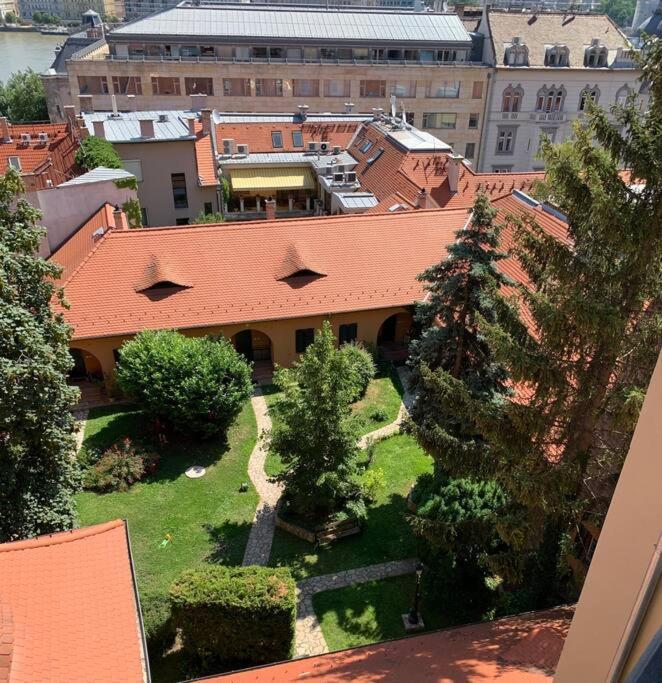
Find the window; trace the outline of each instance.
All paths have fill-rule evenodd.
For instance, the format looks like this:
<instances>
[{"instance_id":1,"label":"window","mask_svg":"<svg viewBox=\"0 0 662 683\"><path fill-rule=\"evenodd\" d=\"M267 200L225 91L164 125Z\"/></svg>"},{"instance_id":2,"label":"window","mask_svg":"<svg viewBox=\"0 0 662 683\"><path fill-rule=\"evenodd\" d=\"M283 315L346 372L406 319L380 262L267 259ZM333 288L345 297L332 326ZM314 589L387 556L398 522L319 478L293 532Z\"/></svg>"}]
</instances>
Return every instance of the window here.
<instances>
[{"instance_id":1,"label":"window","mask_svg":"<svg viewBox=\"0 0 662 683\"><path fill-rule=\"evenodd\" d=\"M472 88L472 99L481 99L483 90L483 81L474 81Z\"/></svg>"},{"instance_id":2,"label":"window","mask_svg":"<svg viewBox=\"0 0 662 683\"><path fill-rule=\"evenodd\" d=\"M492 168L492 172L495 173L508 173L512 171L512 166L493 166Z\"/></svg>"},{"instance_id":3,"label":"window","mask_svg":"<svg viewBox=\"0 0 662 683\"><path fill-rule=\"evenodd\" d=\"M223 90L224 96L230 97L239 96L251 96L250 79L238 78L227 78L223 80Z\"/></svg>"},{"instance_id":4,"label":"window","mask_svg":"<svg viewBox=\"0 0 662 683\"><path fill-rule=\"evenodd\" d=\"M134 175L139 183L143 181L142 167L141 160L122 160L123 168Z\"/></svg>"},{"instance_id":5,"label":"window","mask_svg":"<svg viewBox=\"0 0 662 683\"><path fill-rule=\"evenodd\" d=\"M112 81L114 93L119 94L125 94L142 95L142 85L140 77L127 77L113 76Z\"/></svg>"},{"instance_id":6,"label":"window","mask_svg":"<svg viewBox=\"0 0 662 683\"><path fill-rule=\"evenodd\" d=\"M385 149L381 148L377 150L377 151L374 155L366 160L367 165L371 165L375 163L380 157L383 153Z\"/></svg>"},{"instance_id":7,"label":"window","mask_svg":"<svg viewBox=\"0 0 662 683\"><path fill-rule=\"evenodd\" d=\"M283 148L283 139L281 131L272 131L271 135L272 141L272 146L275 148Z\"/></svg>"},{"instance_id":8,"label":"window","mask_svg":"<svg viewBox=\"0 0 662 683\"><path fill-rule=\"evenodd\" d=\"M386 81L380 80L360 80L360 97L385 97L386 89Z\"/></svg>"},{"instance_id":9,"label":"window","mask_svg":"<svg viewBox=\"0 0 662 683\"><path fill-rule=\"evenodd\" d=\"M585 111L588 107L588 102L591 101L597 103L600 93L597 85L592 88L587 85L580 93L579 106L578 111Z\"/></svg>"},{"instance_id":10,"label":"window","mask_svg":"<svg viewBox=\"0 0 662 683\"><path fill-rule=\"evenodd\" d=\"M473 159L475 155L475 143L466 143L465 148L465 157L469 159Z\"/></svg>"},{"instance_id":11,"label":"window","mask_svg":"<svg viewBox=\"0 0 662 683\"><path fill-rule=\"evenodd\" d=\"M180 78L162 77L152 77L151 80L153 95L181 95Z\"/></svg>"},{"instance_id":12,"label":"window","mask_svg":"<svg viewBox=\"0 0 662 683\"><path fill-rule=\"evenodd\" d=\"M259 97L281 97L283 94L283 81L280 79L255 79L255 94Z\"/></svg>"},{"instance_id":13,"label":"window","mask_svg":"<svg viewBox=\"0 0 662 683\"><path fill-rule=\"evenodd\" d=\"M294 130L292 133L292 146L295 147L302 148L304 145L303 139L303 135L302 131L298 130Z\"/></svg>"},{"instance_id":14,"label":"window","mask_svg":"<svg viewBox=\"0 0 662 683\"><path fill-rule=\"evenodd\" d=\"M212 46L201 46L200 49L200 56L207 57L212 57L216 56L215 48Z\"/></svg>"},{"instance_id":15,"label":"window","mask_svg":"<svg viewBox=\"0 0 662 683\"><path fill-rule=\"evenodd\" d=\"M632 91L626 84L617 91L616 98L616 104L621 106L625 105L629 96Z\"/></svg>"},{"instance_id":16,"label":"window","mask_svg":"<svg viewBox=\"0 0 662 683\"><path fill-rule=\"evenodd\" d=\"M528 48L523 43L519 42L520 38L514 38L512 45L506 48L504 62L507 66L528 66Z\"/></svg>"},{"instance_id":17,"label":"window","mask_svg":"<svg viewBox=\"0 0 662 683\"><path fill-rule=\"evenodd\" d=\"M437 53L437 61L444 62L451 62L458 61L458 52L455 50L438 50Z\"/></svg>"},{"instance_id":18,"label":"window","mask_svg":"<svg viewBox=\"0 0 662 683\"><path fill-rule=\"evenodd\" d=\"M296 353L304 353L308 347L314 340L314 328L296 329L295 336L295 347Z\"/></svg>"},{"instance_id":19,"label":"window","mask_svg":"<svg viewBox=\"0 0 662 683\"><path fill-rule=\"evenodd\" d=\"M177 218L176 221L176 225L180 225L180 226L189 224L189 218L187 217L183 217L181 218Z\"/></svg>"},{"instance_id":20,"label":"window","mask_svg":"<svg viewBox=\"0 0 662 683\"><path fill-rule=\"evenodd\" d=\"M262 46L260 47L253 47L251 52L253 59L267 59L268 55L268 48Z\"/></svg>"},{"instance_id":21,"label":"window","mask_svg":"<svg viewBox=\"0 0 662 683\"><path fill-rule=\"evenodd\" d=\"M545 66L552 67L565 67L569 66L569 51L567 47L563 45L555 45L546 49L544 62Z\"/></svg>"},{"instance_id":22,"label":"window","mask_svg":"<svg viewBox=\"0 0 662 683\"><path fill-rule=\"evenodd\" d=\"M213 213L213 206L212 202L205 202L204 205L204 214L208 215Z\"/></svg>"},{"instance_id":23,"label":"window","mask_svg":"<svg viewBox=\"0 0 662 683\"><path fill-rule=\"evenodd\" d=\"M183 57L199 57L199 50L198 46L182 46L180 49L180 55Z\"/></svg>"},{"instance_id":24,"label":"window","mask_svg":"<svg viewBox=\"0 0 662 683\"><path fill-rule=\"evenodd\" d=\"M350 93L350 80L343 80L338 79L334 80L324 80L324 97L349 97Z\"/></svg>"},{"instance_id":25,"label":"window","mask_svg":"<svg viewBox=\"0 0 662 683\"><path fill-rule=\"evenodd\" d=\"M539 135L538 144L538 152L540 152L542 145L543 139L549 140L549 142L554 143L556 138L557 130L556 128L542 128Z\"/></svg>"},{"instance_id":26,"label":"window","mask_svg":"<svg viewBox=\"0 0 662 683\"><path fill-rule=\"evenodd\" d=\"M368 152L374 144L372 140L368 139L366 139L359 147L359 151L364 154Z\"/></svg>"},{"instance_id":27,"label":"window","mask_svg":"<svg viewBox=\"0 0 662 683\"><path fill-rule=\"evenodd\" d=\"M516 88L510 85L503 91L502 100L502 112L519 112L521 107L521 103L523 96L523 90L519 84Z\"/></svg>"},{"instance_id":28,"label":"window","mask_svg":"<svg viewBox=\"0 0 662 683\"><path fill-rule=\"evenodd\" d=\"M188 204L185 174L183 173L178 173L176 174L171 174L171 180L174 204L174 208L188 208Z\"/></svg>"},{"instance_id":29,"label":"window","mask_svg":"<svg viewBox=\"0 0 662 683\"><path fill-rule=\"evenodd\" d=\"M319 80L313 79L292 79L292 85L293 95L299 97L319 97Z\"/></svg>"},{"instance_id":30,"label":"window","mask_svg":"<svg viewBox=\"0 0 662 683\"><path fill-rule=\"evenodd\" d=\"M496 152L503 154L512 154L514 150L514 146L516 130L515 128L499 128L498 131Z\"/></svg>"},{"instance_id":31,"label":"window","mask_svg":"<svg viewBox=\"0 0 662 683\"><path fill-rule=\"evenodd\" d=\"M96 77L98 76L78 76L78 83L80 94L108 94L109 92L107 78L104 76Z\"/></svg>"},{"instance_id":32,"label":"window","mask_svg":"<svg viewBox=\"0 0 662 683\"><path fill-rule=\"evenodd\" d=\"M394 82L391 86L391 94L403 98L412 98L416 96L416 81L403 81L399 82Z\"/></svg>"},{"instance_id":33,"label":"window","mask_svg":"<svg viewBox=\"0 0 662 683\"><path fill-rule=\"evenodd\" d=\"M269 52L269 59L282 60L285 55L285 51L283 47L270 47Z\"/></svg>"},{"instance_id":34,"label":"window","mask_svg":"<svg viewBox=\"0 0 662 683\"><path fill-rule=\"evenodd\" d=\"M479 114L477 113L472 113L469 115L468 128L471 129L477 129L478 127L479 118Z\"/></svg>"},{"instance_id":35,"label":"window","mask_svg":"<svg viewBox=\"0 0 662 683\"><path fill-rule=\"evenodd\" d=\"M460 87L460 83L457 81L441 81L439 82L433 82L428 84L427 92L426 96L429 98L455 98L459 97Z\"/></svg>"},{"instance_id":36,"label":"window","mask_svg":"<svg viewBox=\"0 0 662 683\"><path fill-rule=\"evenodd\" d=\"M457 114L453 113L423 113L423 128L438 129L454 129L456 125Z\"/></svg>"},{"instance_id":37,"label":"window","mask_svg":"<svg viewBox=\"0 0 662 683\"><path fill-rule=\"evenodd\" d=\"M357 330L358 328L357 323L353 323L349 324L341 324L339 327L339 344L354 342L357 338Z\"/></svg>"},{"instance_id":38,"label":"window","mask_svg":"<svg viewBox=\"0 0 662 683\"><path fill-rule=\"evenodd\" d=\"M585 66L592 68L607 67L608 52L607 48L603 45L600 44L598 39L593 39L590 46L586 48L584 62Z\"/></svg>"},{"instance_id":39,"label":"window","mask_svg":"<svg viewBox=\"0 0 662 683\"><path fill-rule=\"evenodd\" d=\"M198 94L206 94L212 96L213 94L213 82L212 78L185 78L185 92L187 95Z\"/></svg>"},{"instance_id":40,"label":"window","mask_svg":"<svg viewBox=\"0 0 662 683\"><path fill-rule=\"evenodd\" d=\"M143 226L148 226L148 215L147 210L145 207L141 207L141 221Z\"/></svg>"},{"instance_id":41,"label":"window","mask_svg":"<svg viewBox=\"0 0 662 683\"><path fill-rule=\"evenodd\" d=\"M549 88L545 87L541 88L538 92L536 104L536 111L541 112L558 112L563 111L563 107L565 96L565 87L558 88L554 85Z\"/></svg>"}]
</instances>

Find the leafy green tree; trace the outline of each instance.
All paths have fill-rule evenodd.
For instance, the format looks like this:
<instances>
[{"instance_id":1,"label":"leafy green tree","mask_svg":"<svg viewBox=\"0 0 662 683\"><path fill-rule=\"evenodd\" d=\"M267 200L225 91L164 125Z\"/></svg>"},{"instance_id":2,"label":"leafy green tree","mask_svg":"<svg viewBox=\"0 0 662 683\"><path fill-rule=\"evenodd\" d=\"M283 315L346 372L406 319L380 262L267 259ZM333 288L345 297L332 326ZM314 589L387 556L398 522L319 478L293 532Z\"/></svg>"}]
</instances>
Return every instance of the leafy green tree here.
<instances>
[{"instance_id":1,"label":"leafy green tree","mask_svg":"<svg viewBox=\"0 0 662 683\"><path fill-rule=\"evenodd\" d=\"M20 122L43 121L48 120L48 112L45 92L39 75L29 68L24 71L18 71L12 74L5 84L0 83L0 114L7 117L14 122Z\"/></svg>"},{"instance_id":2,"label":"leafy green tree","mask_svg":"<svg viewBox=\"0 0 662 683\"><path fill-rule=\"evenodd\" d=\"M372 354L360 344L356 343L345 343L340 347L340 351L347 357L349 367L350 381L353 387L352 398L353 402L363 397L367 390L371 380L375 377L377 370Z\"/></svg>"},{"instance_id":3,"label":"leafy green tree","mask_svg":"<svg viewBox=\"0 0 662 683\"><path fill-rule=\"evenodd\" d=\"M574 140L555 146L543 140L542 151L547 173L543 190L568 218L569 240L562 240L543 231L533 220L511 221L516 236L516 253L532 285L519 287L519 304L506 308L500 324L480 321L496 359L507 367L523 398L495 403L476 401L461 383L448 383L443 393L449 408L489 440L491 456L483 461L483 472L502 486L509 498L509 509L500 516L499 531L509 550L492 559L495 567L504 577L519 580L544 539L557 537L556 544L588 511L603 515L625 456L640 404L661 346L662 256L662 134L662 42L650 40L641 69L651 92L648 110L642 112L633 96L626 104L613 107L611 115L591 104L585 118L574 126ZM548 552L547 563L558 562L558 553ZM532 327L521 321L524 308Z\"/></svg>"},{"instance_id":4,"label":"leafy green tree","mask_svg":"<svg viewBox=\"0 0 662 683\"><path fill-rule=\"evenodd\" d=\"M4 19L5 23L10 24L16 24L19 22L19 18L14 12L10 11L5 14Z\"/></svg>"},{"instance_id":5,"label":"leafy green tree","mask_svg":"<svg viewBox=\"0 0 662 683\"><path fill-rule=\"evenodd\" d=\"M627 27L631 26L634 14L636 4L636 0L602 0L601 5L602 11L608 15L617 24L622 27Z\"/></svg>"},{"instance_id":6,"label":"leafy green tree","mask_svg":"<svg viewBox=\"0 0 662 683\"><path fill-rule=\"evenodd\" d=\"M58 295L54 282L61 270L57 265L36 256L44 231L36 225L41 214L21 197L24 187L17 172L10 170L0 180L0 482L0 542L28 537L72 528L76 519L72 496L81 481L75 458L74 419L71 410L77 399L77 390L67 385L66 376L73 363L68 350L70 330L59 314L54 314L50 308L51 300Z\"/></svg>"},{"instance_id":7,"label":"leafy green tree","mask_svg":"<svg viewBox=\"0 0 662 683\"><path fill-rule=\"evenodd\" d=\"M325 321L322 329L317 331L314 340L293 369L280 369L275 375L275 383L284 393L277 406L279 418L269 437L269 450L283 461L285 469L276 479L284 484L286 501L296 513L313 517L322 517L346 509L361 518L365 513L358 476L358 460L357 431L351 416L350 404L355 390L347 355L335 348L335 339L329 322Z\"/></svg>"},{"instance_id":8,"label":"leafy green tree","mask_svg":"<svg viewBox=\"0 0 662 683\"><path fill-rule=\"evenodd\" d=\"M250 366L224 337L217 340L210 337L188 337L174 330L151 331L145 329L121 347L117 378L120 389L135 399L153 416L163 420L182 433L209 437L220 434L224 435L250 395L252 390Z\"/></svg>"},{"instance_id":9,"label":"leafy green tree","mask_svg":"<svg viewBox=\"0 0 662 683\"><path fill-rule=\"evenodd\" d=\"M78 166L88 171L101 166L108 168L113 168L118 169L123 167L122 160L110 141L94 136L87 136L82 142L76 154L75 160Z\"/></svg>"}]
</instances>

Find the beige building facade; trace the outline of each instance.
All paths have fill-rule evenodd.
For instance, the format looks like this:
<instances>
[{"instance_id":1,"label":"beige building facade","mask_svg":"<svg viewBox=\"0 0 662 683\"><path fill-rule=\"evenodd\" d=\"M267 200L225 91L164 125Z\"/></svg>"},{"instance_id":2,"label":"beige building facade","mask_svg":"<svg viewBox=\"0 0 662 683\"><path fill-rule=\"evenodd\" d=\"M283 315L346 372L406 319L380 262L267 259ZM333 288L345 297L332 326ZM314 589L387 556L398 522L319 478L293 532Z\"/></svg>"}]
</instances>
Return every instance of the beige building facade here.
<instances>
[{"instance_id":1,"label":"beige building facade","mask_svg":"<svg viewBox=\"0 0 662 683\"><path fill-rule=\"evenodd\" d=\"M124 18L124 0L17 0L18 8L21 17L30 20L35 12L44 12L57 16L66 21L80 21L84 12L91 9L97 12L101 17L112 16L120 18Z\"/></svg>"},{"instance_id":2,"label":"beige building facade","mask_svg":"<svg viewBox=\"0 0 662 683\"><path fill-rule=\"evenodd\" d=\"M7 13L12 13L18 15L18 9L16 0L0 0L0 21L2 21Z\"/></svg>"}]
</instances>

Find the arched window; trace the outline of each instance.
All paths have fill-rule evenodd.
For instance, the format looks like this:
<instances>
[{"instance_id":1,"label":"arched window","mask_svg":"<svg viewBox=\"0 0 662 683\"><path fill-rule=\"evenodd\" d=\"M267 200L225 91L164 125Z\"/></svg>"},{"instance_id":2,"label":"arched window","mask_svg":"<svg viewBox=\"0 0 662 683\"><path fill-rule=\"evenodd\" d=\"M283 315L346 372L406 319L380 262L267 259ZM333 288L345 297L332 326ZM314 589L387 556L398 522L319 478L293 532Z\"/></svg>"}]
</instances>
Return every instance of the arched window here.
<instances>
[{"instance_id":1,"label":"arched window","mask_svg":"<svg viewBox=\"0 0 662 683\"><path fill-rule=\"evenodd\" d=\"M507 47L505 53L504 63L509 66L528 66L528 48L523 44L519 42L519 39L513 39L513 44Z\"/></svg>"},{"instance_id":2,"label":"arched window","mask_svg":"<svg viewBox=\"0 0 662 683\"><path fill-rule=\"evenodd\" d=\"M541 112L559 112L563 111L564 102L566 93L565 89L562 85L559 89L553 84L549 89L546 85L538 91L536 105L536 111Z\"/></svg>"},{"instance_id":3,"label":"arched window","mask_svg":"<svg viewBox=\"0 0 662 683\"><path fill-rule=\"evenodd\" d=\"M624 85L617 91L616 96L616 104L622 106L626 104L628 98L632 91L628 85Z\"/></svg>"},{"instance_id":4,"label":"arched window","mask_svg":"<svg viewBox=\"0 0 662 683\"><path fill-rule=\"evenodd\" d=\"M600 92L597 86L590 87L588 84L580 93L579 104L578 111L586 111L588 107L588 101L597 102L600 96Z\"/></svg>"},{"instance_id":5,"label":"arched window","mask_svg":"<svg viewBox=\"0 0 662 683\"><path fill-rule=\"evenodd\" d=\"M521 108L521 104L523 96L523 90L521 86L513 87L512 84L504 89L502 99L502 112L519 112Z\"/></svg>"},{"instance_id":6,"label":"arched window","mask_svg":"<svg viewBox=\"0 0 662 683\"><path fill-rule=\"evenodd\" d=\"M563 45L554 45L546 49L545 58L545 66L552 67L565 67L569 66L569 49Z\"/></svg>"},{"instance_id":7,"label":"arched window","mask_svg":"<svg viewBox=\"0 0 662 683\"><path fill-rule=\"evenodd\" d=\"M591 45L585 49L585 66L594 68L605 67L607 66L608 52L607 48L603 45L599 43L597 39L593 39Z\"/></svg>"}]
</instances>

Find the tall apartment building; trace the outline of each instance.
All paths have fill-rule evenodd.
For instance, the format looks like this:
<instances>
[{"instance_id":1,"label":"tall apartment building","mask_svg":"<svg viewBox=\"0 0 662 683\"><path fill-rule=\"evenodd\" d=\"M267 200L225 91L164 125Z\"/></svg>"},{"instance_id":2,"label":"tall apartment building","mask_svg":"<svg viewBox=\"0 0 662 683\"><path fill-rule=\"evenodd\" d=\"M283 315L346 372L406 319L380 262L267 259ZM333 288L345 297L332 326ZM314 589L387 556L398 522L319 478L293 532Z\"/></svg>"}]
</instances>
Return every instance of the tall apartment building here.
<instances>
[{"instance_id":1,"label":"tall apartment building","mask_svg":"<svg viewBox=\"0 0 662 683\"><path fill-rule=\"evenodd\" d=\"M101 16L114 16L122 19L125 13L124 0L17 0L19 13L22 18L31 19L35 12L44 12L55 15L66 21L80 21L83 13L91 9L95 11Z\"/></svg>"},{"instance_id":2,"label":"tall apartment building","mask_svg":"<svg viewBox=\"0 0 662 683\"><path fill-rule=\"evenodd\" d=\"M397 97L397 106L416 127L435 131L435 135L463 151L468 143L478 147L485 97L487 68L474 58L474 42L457 15L424 12L363 9L359 11L230 4L200 5L185 3L118 28L99 42L73 55L67 63L68 79L44 77L49 99L49 113L53 119L62 119L65 104L80 106L80 95L96 110L111 110L113 93L120 110L188 109L191 94L207 94L206 106L225 111L248 112L296 111L298 105L307 104L312 112L343 112L372 113L373 108L390 109L392 94Z\"/></svg>"},{"instance_id":3,"label":"tall apartment building","mask_svg":"<svg viewBox=\"0 0 662 683\"><path fill-rule=\"evenodd\" d=\"M517 12L487 10L483 15L477 31L483 36L483 61L494 69L490 76L478 167L482 171L499 172L543 169L543 163L537 156L542 134L557 143L571 136L573 122L582 117L590 99L607 109L634 91L641 95L640 104L645 108L647 99L645 86L637 81L640 73L635 67L631 43L607 15L590 14Z\"/></svg>"}]
</instances>

